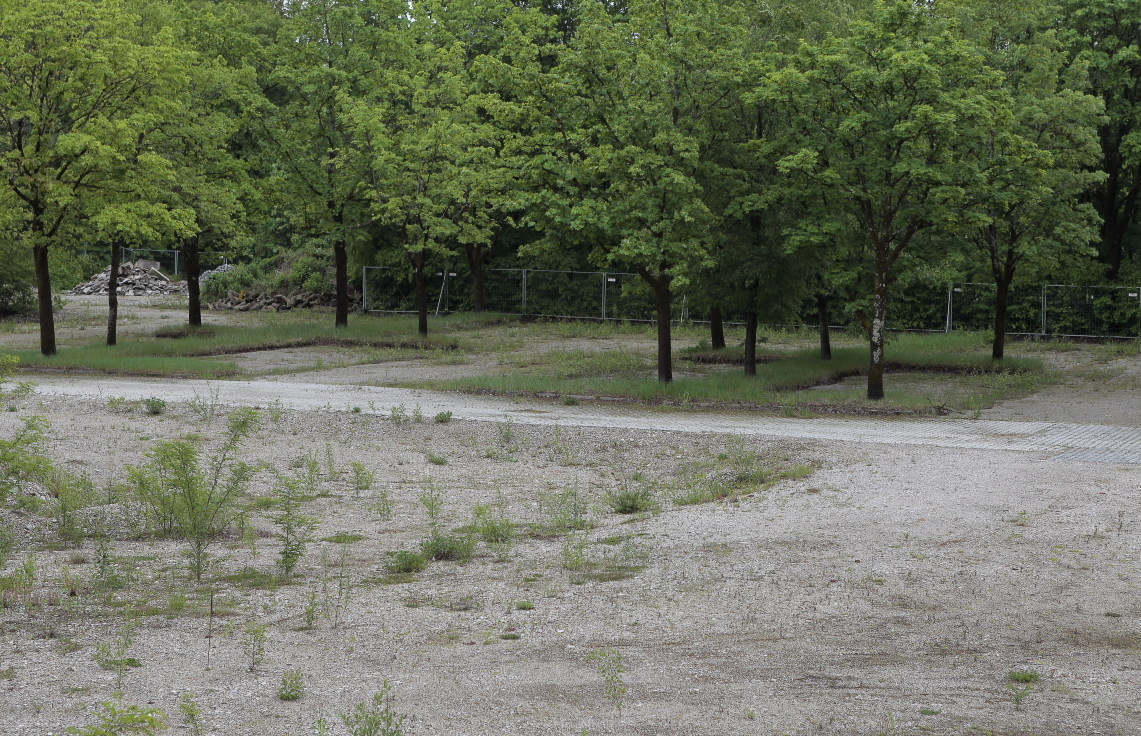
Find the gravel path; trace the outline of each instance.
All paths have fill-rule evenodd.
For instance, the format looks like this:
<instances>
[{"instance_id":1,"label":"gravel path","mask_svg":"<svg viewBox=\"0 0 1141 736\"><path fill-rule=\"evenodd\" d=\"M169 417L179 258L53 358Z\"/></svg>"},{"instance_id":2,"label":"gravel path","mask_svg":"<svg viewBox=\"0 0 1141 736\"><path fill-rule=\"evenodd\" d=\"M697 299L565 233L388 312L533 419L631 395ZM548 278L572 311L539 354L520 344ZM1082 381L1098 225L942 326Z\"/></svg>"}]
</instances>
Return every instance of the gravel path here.
<instances>
[{"instance_id":1,"label":"gravel path","mask_svg":"<svg viewBox=\"0 0 1141 736\"><path fill-rule=\"evenodd\" d=\"M283 408L305 411L321 410L385 415L402 403L409 412L418 405L427 418L449 410L456 419L500 422L508 418L518 424L662 430L701 433L721 433L861 443L1049 453L1054 459L1133 464L1141 464L1141 428L1060 422L955 419L951 418L783 418L738 412L679 411L590 404L572 406L533 400L518 400L408 389L277 381L179 381L70 377L39 378L38 390L41 394L92 398L118 396L136 400L156 395L168 401L213 400L224 405L267 405L277 400Z\"/></svg>"}]
</instances>

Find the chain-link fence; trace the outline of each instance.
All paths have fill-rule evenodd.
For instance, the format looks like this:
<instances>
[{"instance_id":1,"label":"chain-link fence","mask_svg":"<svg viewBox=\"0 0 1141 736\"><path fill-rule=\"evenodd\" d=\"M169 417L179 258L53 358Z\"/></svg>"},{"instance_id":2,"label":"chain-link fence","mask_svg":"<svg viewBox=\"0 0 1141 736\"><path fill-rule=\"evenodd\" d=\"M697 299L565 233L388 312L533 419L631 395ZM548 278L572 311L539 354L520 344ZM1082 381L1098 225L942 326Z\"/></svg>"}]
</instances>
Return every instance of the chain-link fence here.
<instances>
[{"instance_id":1,"label":"chain-link fence","mask_svg":"<svg viewBox=\"0 0 1141 736\"><path fill-rule=\"evenodd\" d=\"M592 272L490 268L484 270L484 306L487 311L513 315L632 321L654 321L656 304L649 286L636 274L616 272ZM1008 296L1007 334L1073 337L1141 337L1141 287L1047 285L1043 286L1015 285ZM993 330L996 292L995 284L967 282L946 287L913 284L894 293L889 310L889 329L936 332ZM362 306L366 311L409 313L417 311L415 285L409 268L365 267L362 277ZM433 271L427 277L429 313L437 315L473 309L472 279L467 272ZM689 311L685 294L675 294L671 314L675 320L702 322L709 317L703 312ZM814 325L816 312L814 302L803 310L804 324ZM743 315L725 314L726 324L735 324ZM834 304L832 314L843 312Z\"/></svg>"},{"instance_id":2,"label":"chain-link fence","mask_svg":"<svg viewBox=\"0 0 1141 736\"><path fill-rule=\"evenodd\" d=\"M185 270L181 252L177 250L135 249L123 247L121 251L121 263L133 262L142 259L154 261L160 263L160 270L177 276ZM202 252L199 255L199 269L203 271L229 263L224 253Z\"/></svg>"}]
</instances>

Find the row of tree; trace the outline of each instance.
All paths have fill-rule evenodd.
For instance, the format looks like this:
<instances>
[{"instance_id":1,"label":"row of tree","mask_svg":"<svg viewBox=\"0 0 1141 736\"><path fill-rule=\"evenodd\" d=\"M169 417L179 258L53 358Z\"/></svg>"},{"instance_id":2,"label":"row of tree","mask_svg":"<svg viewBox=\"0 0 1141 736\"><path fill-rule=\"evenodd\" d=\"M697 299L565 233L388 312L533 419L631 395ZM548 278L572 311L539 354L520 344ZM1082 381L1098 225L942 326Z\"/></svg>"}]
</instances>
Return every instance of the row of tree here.
<instances>
[{"instance_id":1,"label":"row of tree","mask_svg":"<svg viewBox=\"0 0 1141 736\"><path fill-rule=\"evenodd\" d=\"M0 235L34 254L43 354L55 353L49 253L83 244L109 245L114 265L123 246L170 244L182 251L190 290L190 324L201 324L197 254L242 238L317 244L334 255L337 326L348 324L350 248L399 253L416 279L420 333L428 332L426 275L440 262L462 253L472 273L476 310L482 309L482 265L499 241L513 236L523 255L576 250L599 267L633 269L653 291L658 312L658 379L671 381L670 300L681 286L713 315L715 346L724 310L747 316L746 358L753 356L758 318L783 316L815 297L826 327L828 297L842 296L866 330L870 344L869 399L883 397L884 331L891 285L904 274L929 273L971 260L981 263L997 283L994 358L1002 359L1007 296L1014 278L1101 250L1113 278L1123 262L1140 188L1141 7L1124 0L953 0L936 2L697 0L541 1L469 0L0 0ZM115 343L115 288L111 288L108 343Z\"/></svg>"}]
</instances>

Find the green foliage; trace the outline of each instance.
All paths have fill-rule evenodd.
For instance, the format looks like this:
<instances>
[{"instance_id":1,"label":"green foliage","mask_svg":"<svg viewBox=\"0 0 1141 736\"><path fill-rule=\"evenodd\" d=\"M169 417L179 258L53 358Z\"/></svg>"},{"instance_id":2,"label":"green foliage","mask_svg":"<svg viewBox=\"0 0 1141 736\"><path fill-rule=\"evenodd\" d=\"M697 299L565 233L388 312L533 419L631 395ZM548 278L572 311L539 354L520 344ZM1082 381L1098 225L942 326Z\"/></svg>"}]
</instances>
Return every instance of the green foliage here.
<instances>
[{"instance_id":1,"label":"green foliage","mask_svg":"<svg viewBox=\"0 0 1141 736\"><path fill-rule=\"evenodd\" d=\"M241 645L244 658L249 672L256 672L258 667L265 662L266 646L268 638L266 625L251 620L244 625L242 630Z\"/></svg>"},{"instance_id":2,"label":"green foliage","mask_svg":"<svg viewBox=\"0 0 1141 736\"><path fill-rule=\"evenodd\" d=\"M291 577L304 552L308 543L312 541L312 535L317 525L318 520L312 516L301 513L301 503L306 497L305 491L306 482L300 477L279 477L274 491L275 513L270 518L278 528L277 538L281 543L278 565L283 577Z\"/></svg>"},{"instance_id":3,"label":"green foliage","mask_svg":"<svg viewBox=\"0 0 1141 736\"><path fill-rule=\"evenodd\" d=\"M651 510L656 505L652 490L644 486L634 486L625 482L620 488L607 494L607 502L617 514L633 514Z\"/></svg>"},{"instance_id":4,"label":"green foliage","mask_svg":"<svg viewBox=\"0 0 1141 736\"><path fill-rule=\"evenodd\" d=\"M406 551L390 551L386 553L391 558L385 566L386 571L392 574L408 574L420 572L427 567L428 561L424 554Z\"/></svg>"},{"instance_id":5,"label":"green foliage","mask_svg":"<svg viewBox=\"0 0 1141 736\"><path fill-rule=\"evenodd\" d=\"M47 479L53 471L52 464L46 455L45 434L49 425L43 417L33 416L22 419L22 427L18 429L10 440L0 439L0 503L4 503L11 493L20 491L31 483Z\"/></svg>"},{"instance_id":6,"label":"green foliage","mask_svg":"<svg viewBox=\"0 0 1141 736\"><path fill-rule=\"evenodd\" d=\"M452 418L452 411L446 411L438 413L434 417L434 422L442 424L446 424L450 422Z\"/></svg>"},{"instance_id":7,"label":"green foliage","mask_svg":"<svg viewBox=\"0 0 1141 736\"><path fill-rule=\"evenodd\" d=\"M121 690L130 668L142 666L136 658L126 656L135 640L135 632L139 625L139 620L129 620L122 625L111 640L98 642L95 646L93 656L97 664L104 669L113 671L116 675L116 689Z\"/></svg>"},{"instance_id":8,"label":"green foliage","mask_svg":"<svg viewBox=\"0 0 1141 736\"><path fill-rule=\"evenodd\" d=\"M475 540L469 536L463 535L452 535L436 532L420 542L421 551L425 558L436 560L449 560L463 562L471 559L475 549Z\"/></svg>"},{"instance_id":9,"label":"green foliage","mask_svg":"<svg viewBox=\"0 0 1141 736\"><path fill-rule=\"evenodd\" d=\"M165 722L166 715L158 708L144 708L132 705L123 705L118 701L102 702L102 712L98 713L99 723L82 727L71 727L66 729L67 733L77 736L126 736L131 733L140 736L152 736L158 732L167 729Z\"/></svg>"},{"instance_id":10,"label":"green foliage","mask_svg":"<svg viewBox=\"0 0 1141 736\"><path fill-rule=\"evenodd\" d=\"M304 681L302 672L299 668L286 670L283 675L277 692L277 696L280 700L288 702L295 701L301 698L304 693Z\"/></svg>"},{"instance_id":11,"label":"green foliage","mask_svg":"<svg viewBox=\"0 0 1141 736\"><path fill-rule=\"evenodd\" d=\"M371 489L375 481L375 473L367 468L360 462L354 461L351 464L351 469L353 480L353 486L354 490L359 492Z\"/></svg>"},{"instance_id":12,"label":"green foliage","mask_svg":"<svg viewBox=\"0 0 1141 736\"><path fill-rule=\"evenodd\" d=\"M14 549L16 544L16 539L14 530L12 526L0 520L0 569L4 568Z\"/></svg>"},{"instance_id":13,"label":"green foliage","mask_svg":"<svg viewBox=\"0 0 1141 736\"><path fill-rule=\"evenodd\" d=\"M199 581L209 561L209 548L238 515L238 502L248 486L255 468L235 458L243 440L256 429L257 412L249 408L241 408L231 412L221 441L214 454L206 461L201 460L198 443L188 439L160 442L148 455L151 461L147 466L128 468L136 497L146 510L155 529L160 533L173 534L190 543L187 553L189 572Z\"/></svg>"},{"instance_id":14,"label":"green foliage","mask_svg":"<svg viewBox=\"0 0 1141 736\"><path fill-rule=\"evenodd\" d=\"M391 686L387 680L383 683L381 691L375 694L371 702L359 703L348 713L340 715L340 720L352 736L402 736L404 717L396 712L391 694Z\"/></svg>"},{"instance_id":15,"label":"green foliage","mask_svg":"<svg viewBox=\"0 0 1141 736\"><path fill-rule=\"evenodd\" d=\"M560 535L571 531L587 529L591 526L587 514L588 508L586 500L575 486L556 493L541 493L539 499L540 511L544 518L536 528L537 533L547 535Z\"/></svg>"},{"instance_id":16,"label":"green foliage","mask_svg":"<svg viewBox=\"0 0 1141 736\"><path fill-rule=\"evenodd\" d=\"M149 397L142 401L143 406L147 414L154 415L162 415L166 410L167 402L161 398L153 397Z\"/></svg>"},{"instance_id":17,"label":"green foliage","mask_svg":"<svg viewBox=\"0 0 1141 736\"><path fill-rule=\"evenodd\" d=\"M622 677L625 670L622 664L622 656L620 652L608 647L587 654L585 658L588 662L594 662L603 678L605 695L620 712L627 689Z\"/></svg>"},{"instance_id":18,"label":"green foliage","mask_svg":"<svg viewBox=\"0 0 1141 736\"><path fill-rule=\"evenodd\" d=\"M188 691L181 694L179 698L178 707L184 726L190 731L193 736L202 736L205 732L205 726L200 706L198 705L196 697L193 691Z\"/></svg>"},{"instance_id":19,"label":"green foliage","mask_svg":"<svg viewBox=\"0 0 1141 736\"><path fill-rule=\"evenodd\" d=\"M45 484L53 497L52 514L59 540L76 548L81 545L87 533L77 515L78 510L94 504L98 494L89 478L72 476L61 471L55 471L45 479Z\"/></svg>"}]
</instances>

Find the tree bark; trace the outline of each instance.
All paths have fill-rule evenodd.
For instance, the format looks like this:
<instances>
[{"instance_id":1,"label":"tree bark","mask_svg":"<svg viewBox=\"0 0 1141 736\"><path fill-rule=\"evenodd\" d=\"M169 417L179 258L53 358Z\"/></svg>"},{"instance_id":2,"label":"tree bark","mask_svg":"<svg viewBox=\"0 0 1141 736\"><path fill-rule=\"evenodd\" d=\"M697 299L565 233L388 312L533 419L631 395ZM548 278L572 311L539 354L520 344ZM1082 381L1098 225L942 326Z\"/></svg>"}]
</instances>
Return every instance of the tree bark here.
<instances>
[{"instance_id":1,"label":"tree bark","mask_svg":"<svg viewBox=\"0 0 1141 736\"><path fill-rule=\"evenodd\" d=\"M820 360L831 360L832 356L830 346L830 317L828 305L828 299L826 295L820 294L816 297L817 303L819 326L820 350Z\"/></svg>"},{"instance_id":2,"label":"tree bark","mask_svg":"<svg viewBox=\"0 0 1141 736\"><path fill-rule=\"evenodd\" d=\"M997 361L1003 360L1004 356L1005 337L1007 329L1008 304L1010 281L1005 279L996 279L996 296L994 330L994 335L992 347L992 360Z\"/></svg>"},{"instance_id":3,"label":"tree bark","mask_svg":"<svg viewBox=\"0 0 1141 736\"><path fill-rule=\"evenodd\" d=\"M472 275L473 293L473 312L480 313L485 311L483 262L488 252L468 243L465 247L465 255Z\"/></svg>"},{"instance_id":4,"label":"tree bark","mask_svg":"<svg viewBox=\"0 0 1141 736\"><path fill-rule=\"evenodd\" d=\"M116 241L111 244L111 262L108 286L108 314L106 344L111 346L117 345L118 280L121 261L122 245Z\"/></svg>"},{"instance_id":5,"label":"tree bark","mask_svg":"<svg viewBox=\"0 0 1141 736\"><path fill-rule=\"evenodd\" d=\"M198 235L184 240L182 252L188 291L188 324L193 327L200 327L202 323L200 284L199 240Z\"/></svg>"},{"instance_id":6,"label":"tree bark","mask_svg":"<svg viewBox=\"0 0 1141 736\"><path fill-rule=\"evenodd\" d=\"M422 254L417 258L413 259L417 300L418 324L418 331L420 335L425 336L428 334L428 323L427 319L428 301L426 279L424 272L425 260Z\"/></svg>"},{"instance_id":7,"label":"tree bark","mask_svg":"<svg viewBox=\"0 0 1141 736\"><path fill-rule=\"evenodd\" d=\"M886 284L887 273L885 268L882 272L877 265L876 282L874 287L870 336L870 346L871 358L868 378L867 399L872 400L880 400L884 398L883 380L884 368L884 332L886 320L886 307L887 303Z\"/></svg>"},{"instance_id":8,"label":"tree bark","mask_svg":"<svg viewBox=\"0 0 1141 736\"><path fill-rule=\"evenodd\" d=\"M748 377L756 377L756 356L757 328L758 316L756 310L748 310L746 313L746 320L744 350L744 374Z\"/></svg>"},{"instance_id":9,"label":"tree bark","mask_svg":"<svg viewBox=\"0 0 1141 736\"><path fill-rule=\"evenodd\" d=\"M38 306L40 329L40 345L42 356L53 356L57 353L51 286L48 257L48 245L35 245L33 249L33 253L37 284Z\"/></svg>"},{"instance_id":10,"label":"tree bark","mask_svg":"<svg viewBox=\"0 0 1141 736\"><path fill-rule=\"evenodd\" d=\"M713 349L722 349L726 346L725 341L723 323L723 319L720 305L714 305L710 310L710 331L711 345Z\"/></svg>"},{"instance_id":11,"label":"tree bark","mask_svg":"<svg viewBox=\"0 0 1141 736\"><path fill-rule=\"evenodd\" d=\"M346 246L344 240L338 240L334 245L335 283L336 296L335 327L345 327L348 323L348 312L349 308L347 254Z\"/></svg>"}]
</instances>

